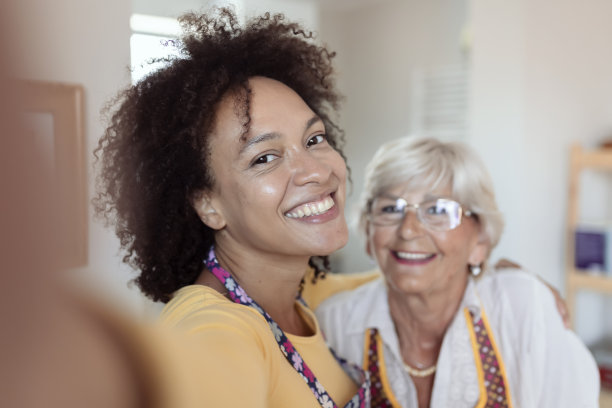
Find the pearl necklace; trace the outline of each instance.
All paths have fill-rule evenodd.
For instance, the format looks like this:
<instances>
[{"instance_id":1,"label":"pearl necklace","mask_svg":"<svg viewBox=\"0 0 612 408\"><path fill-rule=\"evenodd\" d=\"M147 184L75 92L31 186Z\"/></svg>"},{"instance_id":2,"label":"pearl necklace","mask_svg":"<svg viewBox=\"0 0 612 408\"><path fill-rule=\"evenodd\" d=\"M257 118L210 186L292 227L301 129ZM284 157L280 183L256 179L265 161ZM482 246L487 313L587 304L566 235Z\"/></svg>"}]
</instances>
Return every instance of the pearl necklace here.
<instances>
[{"instance_id":1,"label":"pearl necklace","mask_svg":"<svg viewBox=\"0 0 612 408\"><path fill-rule=\"evenodd\" d=\"M411 376L418 377L426 377L432 375L436 370L437 364L435 364L422 370L414 368L405 363L403 363L404 368Z\"/></svg>"}]
</instances>

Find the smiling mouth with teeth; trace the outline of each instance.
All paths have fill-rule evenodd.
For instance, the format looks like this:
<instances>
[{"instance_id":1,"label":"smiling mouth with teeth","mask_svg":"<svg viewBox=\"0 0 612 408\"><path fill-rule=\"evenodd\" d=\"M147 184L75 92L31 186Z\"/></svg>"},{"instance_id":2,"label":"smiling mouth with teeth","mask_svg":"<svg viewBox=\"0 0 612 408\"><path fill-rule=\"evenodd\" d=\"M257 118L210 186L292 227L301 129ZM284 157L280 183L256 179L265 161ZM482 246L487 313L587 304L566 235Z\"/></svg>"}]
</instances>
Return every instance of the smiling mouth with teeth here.
<instances>
[{"instance_id":1,"label":"smiling mouth with teeth","mask_svg":"<svg viewBox=\"0 0 612 408\"><path fill-rule=\"evenodd\" d=\"M406 252L395 252L395 255L399 258L404 260L415 261L427 260L435 256L435 254L422 253Z\"/></svg>"},{"instance_id":2,"label":"smiling mouth with teeth","mask_svg":"<svg viewBox=\"0 0 612 408\"><path fill-rule=\"evenodd\" d=\"M289 212L288 211L285 215L290 218L302 218L312 216L320 215L326 212L330 209L335 206L334 200L329 196L324 199L320 201L308 203L295 208Z\"/></svg>"}]
</instances>

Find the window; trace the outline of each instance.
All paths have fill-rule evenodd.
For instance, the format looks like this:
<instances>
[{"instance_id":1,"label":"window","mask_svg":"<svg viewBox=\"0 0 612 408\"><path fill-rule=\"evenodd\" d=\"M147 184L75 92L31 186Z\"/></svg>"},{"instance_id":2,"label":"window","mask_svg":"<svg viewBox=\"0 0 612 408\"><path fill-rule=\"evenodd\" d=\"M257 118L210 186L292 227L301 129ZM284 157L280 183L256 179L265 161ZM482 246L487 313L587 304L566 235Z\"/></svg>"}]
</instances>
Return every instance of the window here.
<instances>
[{"instance_id":1,"label":"window","mask_svg":"<svg viewBox=\"0 0 612 408\"><path fill-rule=\"evenodd\" d=\"M421 136L434 137L444 140L463 139L467 136L469 84L469 72L466 66L453 65L435 67L428 69L418 69L413 72L412 79L412 133Z\"/></svg>"},{"instance_id":2,"label":"window","mask_svg":"<svg viewBox=\"0 0 612 408\"><path fill-rule=\"evenodd\" d=\"M176 19L138 14L133 14L130 20L130 24L132 32L130 43L132 78L132 82L136 83L150 73L164 66L163 62L159 62L154 64L149 63L151 59L178 55L176 47L174 46L180 32L180 26Z\"/></svg>"}]
</instances>

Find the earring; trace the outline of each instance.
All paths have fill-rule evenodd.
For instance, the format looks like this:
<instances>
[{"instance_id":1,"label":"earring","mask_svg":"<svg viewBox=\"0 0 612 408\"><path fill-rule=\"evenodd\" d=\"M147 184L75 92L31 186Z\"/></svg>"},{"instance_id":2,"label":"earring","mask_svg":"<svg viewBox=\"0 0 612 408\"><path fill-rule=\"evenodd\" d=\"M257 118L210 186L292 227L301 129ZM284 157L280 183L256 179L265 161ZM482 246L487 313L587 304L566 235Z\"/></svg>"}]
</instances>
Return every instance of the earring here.
<instances>
[{"instance_id":1,"label":"earring","mask_svg":"<svg viewBox=\"0 0 612 408\"><path fill-rule=\"evenodd\" d=\"M472 276L476 277L480 274L482 270L480 265L469 265L469 269Z\"/></svg>"}]
</instances>

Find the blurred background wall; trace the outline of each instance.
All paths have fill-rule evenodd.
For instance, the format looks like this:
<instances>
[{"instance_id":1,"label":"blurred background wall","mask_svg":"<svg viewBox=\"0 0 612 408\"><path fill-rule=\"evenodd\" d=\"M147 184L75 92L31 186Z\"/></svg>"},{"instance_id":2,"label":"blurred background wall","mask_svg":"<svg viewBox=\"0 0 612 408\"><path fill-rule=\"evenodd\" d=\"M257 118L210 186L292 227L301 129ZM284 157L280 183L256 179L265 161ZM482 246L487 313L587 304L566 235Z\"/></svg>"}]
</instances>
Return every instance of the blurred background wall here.
<instances>
[{"instance_id":1,"label":"blurred background wall","mask_svg":"<svg viewBox=\"0 0 612 408\"><path fill-rule=\"evenodd\" d=\"M469 142L483 157L493 177L501 209L506 215L507 229L493 257L512 258L564 291L568 157L573 142L589 147L612 135L612 26L608 20L612 13L612 1L592 0L586 3L575 0L377 0L243 0L233 2L241 14L248 16L261 11L281 11L317 32L319 39L337 51L338 81L347 99L339 116L347 138L346 150L354 179L349 208L360 194L364 165L383 141L410 134L426 134ZM20 73L23 78L83 84L85 90L87 150L90 198L94 191L91 153L104 128L99 111L117 90L130 83L130 17L135 14L173 18L190 9L198 10L216 2L189 0L108 0L102 3L88 0L22 0L12 5L15 21L19 21L24 59ZM122 264L113 232L94 220L90 211L88 265L69 271L74 280L95 289L137 316L154 316L158 308L144 299L128 282L136 275ZM579 332L588 342L612 327L609 301L587 293L581 300L584 317L577 319ZM612 221L612 194L609 177L602 176L585 190L584 218ZM334 256L335 269L342 272L370 269L373 264L365 254L363 241L354 233L347 247Z\"/></svg>"}]
</instances>

